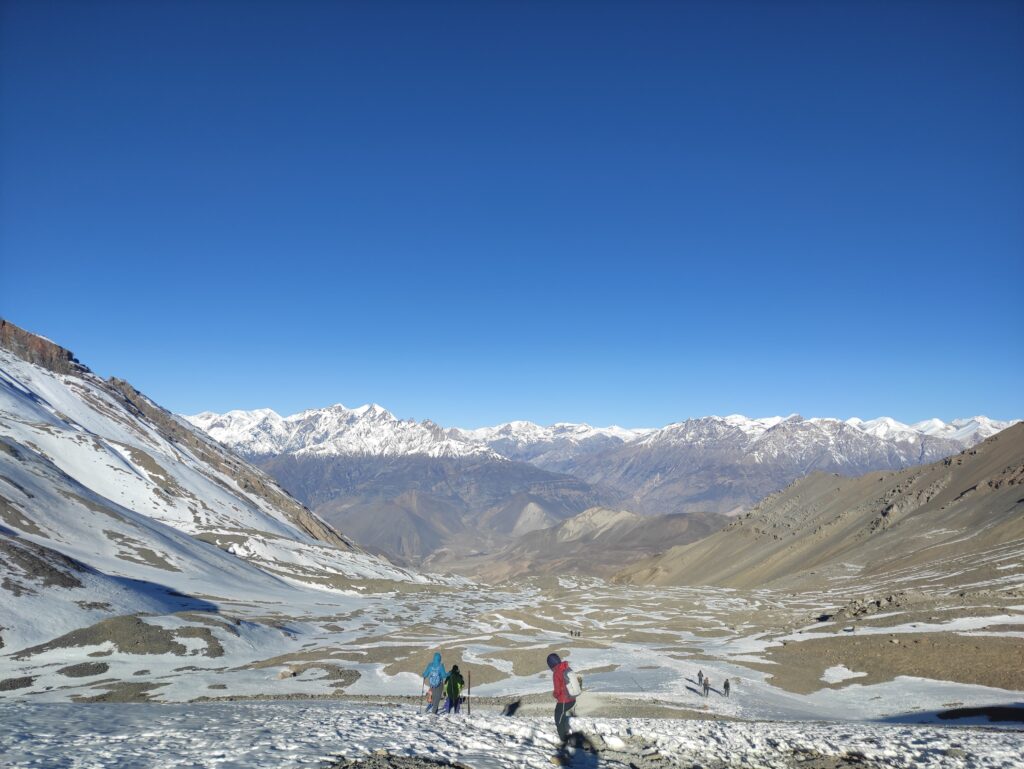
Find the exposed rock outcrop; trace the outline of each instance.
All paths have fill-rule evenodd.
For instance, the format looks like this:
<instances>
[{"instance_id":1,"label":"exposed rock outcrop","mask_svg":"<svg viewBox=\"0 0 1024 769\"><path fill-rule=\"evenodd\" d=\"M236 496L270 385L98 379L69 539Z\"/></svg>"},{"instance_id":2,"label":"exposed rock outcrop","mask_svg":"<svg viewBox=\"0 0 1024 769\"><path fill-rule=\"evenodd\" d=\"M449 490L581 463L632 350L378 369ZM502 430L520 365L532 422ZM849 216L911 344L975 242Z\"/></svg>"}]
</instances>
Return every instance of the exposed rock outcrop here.
<instances>
[{"instance_id":1,"label":"exposed rock outcrop","mask_svg":"<svg viewBox=\"0 0 1024 769\"><path fill-rule=\"evenodd\" d=\"M0 346L9 350L22 359L59 374L79 375L90 372L88 368L81 364L70 351L45 338L27 331L0 317Z\"/></svg>"}]
</instances>

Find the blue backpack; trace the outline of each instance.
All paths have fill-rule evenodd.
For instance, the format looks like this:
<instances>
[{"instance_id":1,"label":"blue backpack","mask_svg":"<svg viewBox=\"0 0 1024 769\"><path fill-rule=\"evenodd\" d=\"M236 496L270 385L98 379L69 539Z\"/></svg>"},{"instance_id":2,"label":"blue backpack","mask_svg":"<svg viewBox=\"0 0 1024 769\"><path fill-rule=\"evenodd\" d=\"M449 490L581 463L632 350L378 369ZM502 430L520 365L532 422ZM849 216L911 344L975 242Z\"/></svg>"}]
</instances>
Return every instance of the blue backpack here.
<instances>
[{"instance_id":1,"label":"blue backpack","mask_svg":"<svg viewBox=\"0 0 1024 769\"><path fill-rule=\"evenodd\" d=\"M428 678L429 686L433 688L439 686L442 680L442 674L440 669L436 666L431 668Z\"/></svg>"}]
</instances>

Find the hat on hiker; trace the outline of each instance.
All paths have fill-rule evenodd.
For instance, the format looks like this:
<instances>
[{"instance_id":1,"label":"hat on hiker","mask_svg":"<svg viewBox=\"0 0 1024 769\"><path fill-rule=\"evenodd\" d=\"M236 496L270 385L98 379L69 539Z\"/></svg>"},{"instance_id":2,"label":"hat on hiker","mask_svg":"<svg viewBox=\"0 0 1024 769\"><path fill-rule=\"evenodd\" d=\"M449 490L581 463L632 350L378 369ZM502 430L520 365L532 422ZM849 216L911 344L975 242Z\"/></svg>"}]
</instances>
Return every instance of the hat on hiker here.
<instances>
[{"instance_id":1,"label":"hat on hiker","mask_svg":"<svg viewBox=\"0 0 1024 769\"><path fill-rule=\"evenodd\" d=\"M562 661L558 654L552 653L547 656L547 663L549 668L553 669Z\"/></svg>"}]
</instances>

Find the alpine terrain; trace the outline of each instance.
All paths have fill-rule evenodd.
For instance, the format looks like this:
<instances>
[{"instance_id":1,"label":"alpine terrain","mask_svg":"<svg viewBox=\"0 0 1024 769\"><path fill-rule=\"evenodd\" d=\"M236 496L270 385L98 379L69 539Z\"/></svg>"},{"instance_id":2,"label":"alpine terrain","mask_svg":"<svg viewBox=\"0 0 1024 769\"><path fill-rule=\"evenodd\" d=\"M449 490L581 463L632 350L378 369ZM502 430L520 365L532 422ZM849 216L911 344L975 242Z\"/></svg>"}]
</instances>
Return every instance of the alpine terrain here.
<instances>
[{"instance_id":1,"label":"alpine terrain","mask_svg":"<svg viewBox=\"0 0 1024 769\"><path fill-rule=\"evenodd\" d=\"M694 544L674 548L625 572L630 579L658 584L711 584L735 587L807 587L832 581L877 580L920 571L922 584L959 586L1013 575L1024 549L1024 424L1017 424L972 447L938 462L893 473L871 473L852 479L829 473L813 473L766 499L718 532Z\"/></svg>"},{"instance_id":2,"label":"alpine terrain","mask_svg":"<svg viewBox=\"0 0 1024 769\"><path fill-rule=\"evenodd\" d=\"M413 753L467 767L545 766L558 743L551 720L549 654L560 654L586 681L572 723L581 747L576 759L617 769L681 765L835 768L855 760L870 767L907 755L916 767L1015 767L1016 734L952 730L941 723L1019 718L1024 597L1021 520L1022 425L1011 427L933 464L854 477L815 472L734 519L715 513L637 513L617 504L625 492L532 464L538 457L573 454L583 462L637 450L683 427L633 433L558 426L533 432L559 445L513 459L509 445L392 418L383 409L327 410L291 423L266 413L246 455L287 473L318 508L341 513L401 551L429 553L424 570L404 568L366 551L226 445L167 411L119 378L101 379L60 346L4 321L0 323L0 755L13 766L92 764L149 767L155 755L168 764L271 766L294 765L423 767ZM434 653L465 671L470 699L466 714L444 720L421 712L422 670ZM817 421L796 419L740 430L815 435ZM426 573L437 564L483 575L497 585ZM715 435L740 418L699 420ZM837 430L879 441L859 424ZM480 552L452 550L459 540L479 545ZM737 435L767 453L773 443ZM957 431L935 426L948 442Z\"/></svg>"},{"instance_id":3,"label":"alpine terrain","mask_svg":"<svg viewBox=\"0 0 1024 769\"><path fill-rule=\"evenodd\" d=\"M518 544L520 537L552 527L595 506L650 515L700 514L700 521L714 520L713 514L736 514L797 479L816 471L854 475L876 470L896 470L940 459L973 445L1013 423L978 417L945 423L935 419L909 426L886 417L865 421L859 419L702 417L656 429L597 428L582 424L561 423L546 427L523 421L469 431L399 418L375 404L352 409L339 405L283 417L268 409L197 414L186 419L269 473L325 520L349 533L362 546L401 562L476 575L520 572L522 558L509 565L513 553L531 551L540 534ZM683 530L678 525L662 528L661 549L690 542L706 526L703 522ZM578 564L588 574L607 574L606 564L622 563L621 556L604 555ZM601 552L615 537L587 543L590 554ZM487 556L493 556L495 569L486 565Z\"/></svg>"}]
</instances>

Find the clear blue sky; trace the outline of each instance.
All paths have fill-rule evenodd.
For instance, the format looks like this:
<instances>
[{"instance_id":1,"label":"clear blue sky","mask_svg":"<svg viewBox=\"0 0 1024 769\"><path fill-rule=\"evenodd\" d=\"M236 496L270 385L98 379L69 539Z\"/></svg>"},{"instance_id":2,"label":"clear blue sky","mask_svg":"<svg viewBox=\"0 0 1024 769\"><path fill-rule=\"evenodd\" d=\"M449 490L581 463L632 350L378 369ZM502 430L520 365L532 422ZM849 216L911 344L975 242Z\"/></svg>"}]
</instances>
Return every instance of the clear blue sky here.
<instances>
[{"instance_id":1,"label":"clear blue sky","mask_svg":"<svg viewBox=\"0 0 1024 769\"><path fill-rule=\"evenodd\" d=\"M331 403L379 402L401 415L470 426L517 418L651 426L707 413L891 416L905 420L972 415L1024 417L1024 4L1009 2L462 2L31 2L2 3L0 63L0 314L71 348L98 373L122 375L168 408L184 412L270 406L284 413Z\"/></svg>"}]
</instances>

